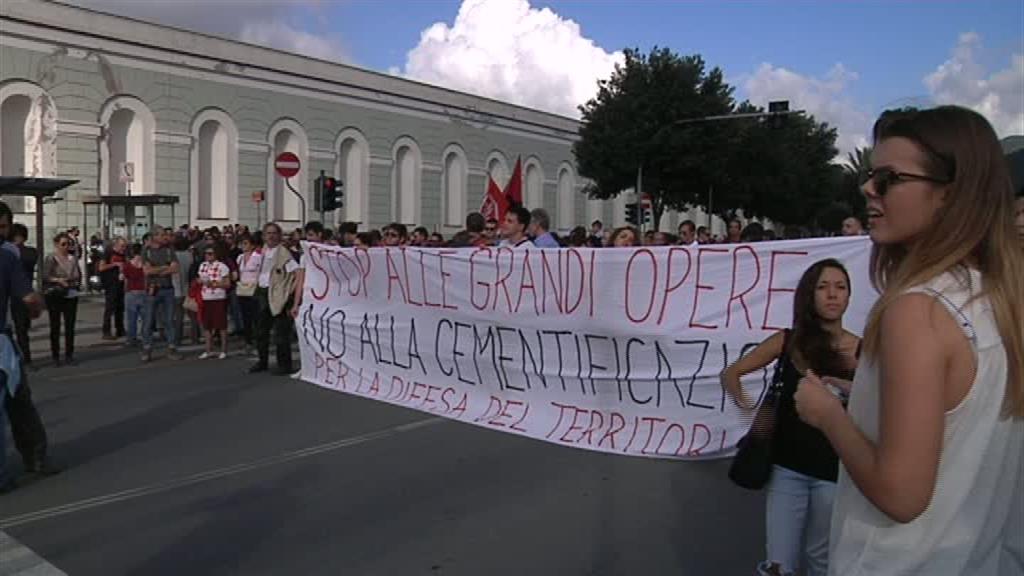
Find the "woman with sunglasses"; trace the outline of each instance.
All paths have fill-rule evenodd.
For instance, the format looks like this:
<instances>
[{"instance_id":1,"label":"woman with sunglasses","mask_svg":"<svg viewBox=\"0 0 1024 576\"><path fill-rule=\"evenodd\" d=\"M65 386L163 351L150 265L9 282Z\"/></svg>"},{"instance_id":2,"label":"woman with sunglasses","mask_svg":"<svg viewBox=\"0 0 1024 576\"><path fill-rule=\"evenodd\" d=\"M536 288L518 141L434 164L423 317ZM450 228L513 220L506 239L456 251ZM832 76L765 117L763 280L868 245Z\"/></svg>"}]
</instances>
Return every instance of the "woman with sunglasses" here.
<instances>
[{"instance_id":1,"label":"woman with sunglasses","mask_svg":"<svg viewBox=\"0 0 1024 576\"><path fill-rule=\"evenodd\" d=\"M871 277L881 295L868 317L863 350L847 411L811 372L801 380L795 399L799 416L827 436L842 464L830 539L830 573L835 575L898 574L994 576L1024 572L1024 534L1019 533L1024 484L1024 253L1019 249L1013 223L1013 195L1004 156L992 127L981 115L963 108L947 106L927 110L884 114L874 126L873 170L864 185L872 246Z\"/></svg>"},{"instance_id":2,"label":"woman with sunglasses","mask_svg":"<svg viewBox=\"0 0 1024 576\"><path fill-rule=\"evenodd\" d=\"M65 363L74 365L74 343L79 291L81 286L81 273L76 258L71 251L72 243L70 236L66 233L59 233L54 240L54 252L45 257L43 269L43 285L46 303L49 315L51 355L55 366L61 366L60 349L60 335L62 318L64 326L65 354Z\"/></svg>"},{"instance_id":3,"label":"woman with sunglasses","mask_svg":"<svg viewBox=\"0 0 1024 576\"><path fill-rule=\"evenodd\" d=\"M218 358L224 360L227 356L227 290L231 285L231 277L229 268L221 259L223 251L223 244L219 242L207 245L204 250L204 261L200 264L198 272L198 280L201 284L202 308L201 306L202 322L205 333L206 348L199 358L205 359L213 357L213 340L215 335L219 335L220 341L220 351Z\"/></svg>"}]
</instances>

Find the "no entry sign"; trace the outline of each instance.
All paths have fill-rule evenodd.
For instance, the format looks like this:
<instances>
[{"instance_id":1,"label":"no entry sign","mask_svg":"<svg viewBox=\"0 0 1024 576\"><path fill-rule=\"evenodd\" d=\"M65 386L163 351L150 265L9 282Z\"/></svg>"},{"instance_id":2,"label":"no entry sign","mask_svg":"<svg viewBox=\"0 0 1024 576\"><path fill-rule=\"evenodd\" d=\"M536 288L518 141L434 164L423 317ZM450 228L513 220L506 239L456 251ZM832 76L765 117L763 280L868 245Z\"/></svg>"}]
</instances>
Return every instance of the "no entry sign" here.
<instances>
[{"instance_id":1,"label":"no entry sign","mask_svg":"<svg viewBox=\"0 0 1024 576\"><path fill-rule=\"evenodd\" d=\"M284 152L276 157L274 165L276 171L282 178L290 178L296 175L300 170L301 165L298 156L290 152Z\"/></svg>"}]
</instances>

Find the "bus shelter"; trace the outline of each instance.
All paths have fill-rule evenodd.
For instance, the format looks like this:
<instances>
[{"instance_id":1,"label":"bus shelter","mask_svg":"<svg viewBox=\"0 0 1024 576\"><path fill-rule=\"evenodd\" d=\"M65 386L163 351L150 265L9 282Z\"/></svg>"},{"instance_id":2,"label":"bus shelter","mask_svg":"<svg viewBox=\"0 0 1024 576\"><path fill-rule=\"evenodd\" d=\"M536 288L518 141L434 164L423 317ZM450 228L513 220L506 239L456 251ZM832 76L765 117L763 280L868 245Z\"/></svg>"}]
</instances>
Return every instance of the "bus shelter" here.
<instances>
[{"instance_id":1,"label":"bus shelter","mask_svg":"<svg viewBox=\"0 0 1024 576\"><path fill-rule=\"evenodd\" d=\"M6 196L31 197L36 200L35 219L36 247L39 252L39 256L37 265L39 270L36 276L37 283L41 285L42 279L42 267L46 250L46 245L44 237L44 205L60 199L55 197L58 192L78 182L78 180L16 176L0 176L0 197Z\"/></svg>"}]
</instances>

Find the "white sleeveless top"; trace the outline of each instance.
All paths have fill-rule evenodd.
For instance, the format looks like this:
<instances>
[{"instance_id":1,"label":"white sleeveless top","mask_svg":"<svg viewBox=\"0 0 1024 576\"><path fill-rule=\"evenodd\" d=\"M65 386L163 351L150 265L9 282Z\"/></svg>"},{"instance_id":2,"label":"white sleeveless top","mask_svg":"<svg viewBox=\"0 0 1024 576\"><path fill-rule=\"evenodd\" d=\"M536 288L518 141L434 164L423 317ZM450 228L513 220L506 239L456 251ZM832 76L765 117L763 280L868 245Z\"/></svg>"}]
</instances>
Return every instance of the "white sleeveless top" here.
<instances>
[{"instance_id":1,"label":"white sleeveless top","mask_svg":"<svg viewBox=\"0 0 1024 576\"><path fill-rule=\"evenodd\" d=\"M841 465L831 528L829 574L835 576L927 575L1004 576L1024 575L1024 420L1000 418L1008 376L1007 358L987 297L968 302L981 288L981 273L965 270L956 275L947 272L928 283L908 291L930 294L943 303L964 330L977 357L977 373L968 394L957 407L946 413L941 457L933 496L925 512L910 523L901 524L890 519L864 497ZM878 442L880 413L880 372L875 359L864 357L857 370L848 409L851 418L870 440Z\"/></svg>"}]
</instances>

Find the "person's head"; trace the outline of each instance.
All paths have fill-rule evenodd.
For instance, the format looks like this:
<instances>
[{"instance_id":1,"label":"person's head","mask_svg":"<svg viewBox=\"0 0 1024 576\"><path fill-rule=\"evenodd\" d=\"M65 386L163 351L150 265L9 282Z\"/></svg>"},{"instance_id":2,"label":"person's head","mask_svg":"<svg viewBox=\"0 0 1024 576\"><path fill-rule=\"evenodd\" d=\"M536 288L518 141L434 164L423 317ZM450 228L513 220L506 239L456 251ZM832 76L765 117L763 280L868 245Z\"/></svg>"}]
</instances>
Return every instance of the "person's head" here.
<instances>
[{"instance_id":1,"label":"person's head","mask_svg":"<svg viewBox=\"0 0 1024 576\"><path fill-rule=\"evenodd\" d=\"M353 245L356 236L358 232L358 224L355 222L346 221L340 225L338 231L341 245L348 246Z\"/></svg>"},{"instance_id":2,"label":"person's head","mask_svg":"<svg viewBox=\"0 0 1024 576\"><path fill-rule=\"evenodd\" d=\"M162 228L158 226L152 228L148 235L148 242L151 248L158 248L162 246L163 241L163 237Z\"/></svg>"},{"instance_id":3,"label":"person's head","mask_svg":"<svg viewBox=\"0 0 1024 576\"><path fill-rule=\"evenodd\" d=\"M696 235L697 242L701 244L707 244L711 243L711 236L708 228L704 226L700 226L697 230Z\"/></svg>"},{"instance_id":4,"label":"person's head","mask_svg":"<svg viewBox=\"0 0 1024 576\"><path fill-rule=\"evenodd\" d=\"M472 234L479 234L483 233L486 225L485 219L481 213L473 211L466 216L465 223L466 231Z\"/></svg>"},{"instance_id":5,"label":"person's head","mask_svg":"<svg viewBox=\"0 0 1024 576\"><path fill-rule=\"evenodd\" d=\"M790 352L807 367L813 369L817 374L847 378L849 375L836 345L836 341L830 328L841 328L843 318L849 303L851 292L849 276L844 266L836 259L825 259L812 264L800 278L794 294L793 309L793 330L790 345Z\"/></svg>"},{"instance_id":6,"label":"person's head","mask_svg":"<svg viewBox=\"0 0 1024 576\"><path fill-rule=\"evenodd\" d=\"M531 211L530 216L529 234L535 237L540 236L546 233L550 230L550 217L546 210L538 208Z\"/></svg>"},{"instance_id":7,"label":"person's head","mask_svg":"<svg viewBox=\"0 0 1024 576\"><path fill-rule=\"evenodd\" d=\"M113 252L123 255L125 251L127 244L123 237L118 236L112 241L111 248Z\"/></svg>"},{"instance_id":8,"label":"person's head","mask_svg":"<svg viewBox=\"0 0 1024 576\"><path fill-rule=\"evenodd\" d=\"M666 246L670 244L669 235L664 232L658 231L652 235L651 243L648 243L652 246Z\"/></svg>"},{"instance_id":9,"label":"person's head","mask_svg":"<svg viewBox=\"0 0 1024 576\"><path fill-rule=\"evenodd\" d=\"M432 247L442 247L445 243L443 235L435 232L436 233L431 234L427 242L427 246Z\"/></svg>"},{"instance_id":10,"label":"person's head","mask_svg":"<svg viewBox=\"0 0 1024 576\"><path fill-rule=\"evenodd\" d=\"M859 236L863 234L864 230L863 224L859 218L851 215L843 220L841 232L843 236Z\"/></svg>"},{"instance_id":11,"label":"person's head","mask_svg":"<svg viewBox=\"0 0 1024 576\"><path fill-rule=\"evenodd\" d=\"M20 247L24 245L28 238L28 229L24 224L18 223L14 223L11 227L11 242Z\"/></svg>"},{"instance_id":12,"label":"person's head","mask_svg":"<svg viewBox=\"0 0 1024 576\"><path fill-rule=\"evenodd\" d=\"M324 233L325 229L323 224L318 221L309 221L304 227L304 232L305 240L309 242L320 243L324 241Z\"/></svg>"},{"instance_id":13,"label":"person's head","mask_svg":"<svg viewBox=\"0 0 1024 576\"><path fill-rule=\"evenodd\" d=\"M603 229L603 223L599 220L594 220L591 225L591 235L596 236L601 236Z\"/></svg>"},{"instance_id":14,"label":"person's head","mask_svg":"<svg viewBox=\"0 0 1024 576\"><path fill-rule=\"evenodd\" d=\"M741 221L737 219L732 219L728 224L728 237L729 241L734 243L740 241L742 233L743 226Z\"/></svg>"},{"instance_id":15,"label":"person's head","mask_svg":"<svg viewBox=\"0 0 1024 576\"><path fill-rule=\"evenodd\" d=\"M408 233L407 228L404 224L398 223L392 223L383 229L383 245L390 247L396 247L406 244L408 239Z\"/></svg>"},{"instance_id":16,"label":"person's head","mask_svg":"<svg viewBox=\"0 0 1024 576\"><path fill-rule=\"evenodd\" d=\"M616 229L613 231L608 244L613 247L630 247L639 246L639 236L634 228L629 226L625 226Z\"/></svg>"},{"instance_id":17,"label":"person's head","mask_svg":"<svg viewBox=\"0 0 1024 576\"><path fill-rule=\"evenodd\" d=\"M741 242L760 242L764 240L764 228L760 223L752 222L744 228L741 234Z\"/></svg>"},{"instance_id":18,"label":"person's head","mask_svg":"<svg viewBox=\"0 0 1024 576\"><path fill-rule=\"evenodd\" d=\"M0 244L8 240L11 234L11 227L13 223L13 213L8 204L4 202L0 201Z\"/></svg>"},{"instance_id":19,"label":"person's head","mask_svg":"<svg viewBox=\"0 0 1024 576\"><path fill-rule=\"evenodd\" d=\"M269 222L263 228L263 240L268 248L275 248L282 242L282 229L277 223Z\"/></svg>"},{"instance_id":20,"label":"person's head","mask_svg":"<svg viewBox=\"0 0 1024 576\"><path fill-rule=\"evenodd\" d=\"M589 239L587 230L582 226L578 226L572 229L567 240L567 245L574 247L583 247L588 245Z\"/></svg>"},{"instance_id":21,"label":"person's head","mask_svg":"<svg viewBox=\"0 0 1024 576\"><path fill-rule=\"evenodd\" d=\"M218 260L218 247L221 245L218 243L209 243L204 246L203 260L207 262L212 262Z\"/></svg>"},{"instance_id":22,"label":"person's head","mask_svg":"<svg viewBox=\"0 0 1024 576\"><path fill-rule=\"evenodd\" d=\"M490 218L486 220L483 233L485 237L493 240L496 236L498 232L499 224L497 220L493 218Z\"/></svg>"},{"instance_id":23,"label":"person's head","mask_svg":"<svg viewBox=\"0 0 1024 576\"><path fill-rule=\"evenodd\" d=\"M130 258L140 258L143 250L143 244L136 242L131 245L130 252Z\"/></svg>"},{"instance_id":24,"label":"person's head","mask_svg":"<svg viewBox=\"0 0 1024 576\"><path fill-rule=\"evenodd\" d=\"M424 246L427 242L429 235L429 231L424 227L418 227L413 230L411 238L411 244L414 246Z\"/></svg>"},{"instance_id":25,"label":"person's head","mask_svg":"<svg viewBox=\"0 0 1024 576\"><path fill-rule=\"evenodd\" d=\"M643 243L646 245L651 245L654 241L655 231L649 230L644 233L643 238Z\"/></svg>"},{"instance_id":26,"label":"person's head","mask_svg":"<svg viewBox=\"0 0 1024 576\"><path fill-rule=\"evenodd\" d=\"M256 247L255 243L253 239L250 235L242 235L240 238L240 246L243 252L248 253L252 252Z\"/></svg>"},{"instance_id":27,"label":"person's head","mask_svg":"<svg viewBox=\"0 0 1024 576\"><path fill-rule=\"evenodd\" d=\"M973 267L982 274L985 294L988 298L1008 357L1009 377L1005 405L1008 414L1024 417L1024 282L1024 258L1013 222L1013 192L1007 165L994 129L979 113L958 106L942 106L926 110L884 113L874 125L871 164L873 169L861 188L866 197L872 243L871 278L881 294L868 318L864 344L866 354L877 357L881 328L881 316L889 305L905 291L961 266Z\"/></svg>"},{"instance_id":28,"label":"person's head","mask_svg":"<svg viewBox=\"0 0 1024 576\"><path fill-rule=\"evenodd\" d=\"M54 249L57 254L61 256L66 256L72 241L70 234L65 232L61 232L56 235L53 240Z\"/></svg>"},{"instance_id":29,"label":"person's head","mask_svg":"<svg viewBox=\"0 0 1024 576\"><path fill-rule=\"evenodd\" d=\"M373 234L374 230L369 232L358 233L354 242L354 247L367 249L378 245L379 239Z\"/></svg>"},{"instance_id":30,"label":"person's head","mask_svg":"<svg viewBox=\"0 0 1024 576\"><path fill-rule=\"evenodd\" d=\"M524 207L520 205L516 205L507 210L502 226L502 233L505 238L514 241L520 240L525 235L531 220L531 213Z\"/></svg>"},{"instance_id":31,"label":"person's head","mask_svg":"<svg viewBox=\"0 0 1024 576\"><path fill-rule=\"evenodd\" d=\"M693 244L696 239L696 228L695 223L691 220L685 220L679 225L678 230L680 240L680 244L685 245Z\"/></svg>"}]
</instances>

